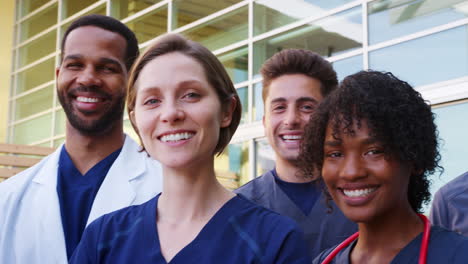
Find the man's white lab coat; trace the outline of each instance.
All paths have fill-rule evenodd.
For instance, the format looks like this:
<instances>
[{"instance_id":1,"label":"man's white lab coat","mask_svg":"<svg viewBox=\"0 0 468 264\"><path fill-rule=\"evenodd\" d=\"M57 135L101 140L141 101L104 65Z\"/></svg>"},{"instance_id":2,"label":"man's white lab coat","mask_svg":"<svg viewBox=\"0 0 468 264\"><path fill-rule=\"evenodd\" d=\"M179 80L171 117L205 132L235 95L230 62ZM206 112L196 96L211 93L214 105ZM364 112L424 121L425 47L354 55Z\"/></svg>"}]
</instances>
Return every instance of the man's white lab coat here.
<instances>
[{"instance_id":1,"label":"man's white lab coat","mask_svg":"<svg viewBox=\"0 0 468 264\"><path fill-rule=\"evenodd\" d=\"M34 166L5 181L0 184L0 263L4 264L67 263L67 257L58 196L56 191L57 183L58 163L62 145L53 153ZM140 204L150 199L162 190L162 170L159 163L149 158L145 152L138 152L140 146L127 135L122 150L110 169L101 186L94 200L87 224L104 214L132 205Z\"/></svg>"}]
</instances>

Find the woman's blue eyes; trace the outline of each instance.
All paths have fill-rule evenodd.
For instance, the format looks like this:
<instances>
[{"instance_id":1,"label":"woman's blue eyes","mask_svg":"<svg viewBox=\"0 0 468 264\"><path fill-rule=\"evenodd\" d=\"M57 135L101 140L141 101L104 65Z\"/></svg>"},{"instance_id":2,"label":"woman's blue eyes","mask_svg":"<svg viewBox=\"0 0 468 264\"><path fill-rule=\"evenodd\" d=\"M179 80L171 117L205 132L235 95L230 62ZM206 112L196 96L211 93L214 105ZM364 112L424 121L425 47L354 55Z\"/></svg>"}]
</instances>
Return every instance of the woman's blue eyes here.
<instances>
[{"instance_id":1,"label":"woman's blue eyes","mask_svg":"<svg viewBox=\"0 0 468 264\"><path fill-rule=\"evenodd\" d=\"M150 99L148 100L144 103L145 105L152 104L156 104L160 101L156 99Z\"/></svg>"},{"instance_id":2,"label":"woman's blue eyes","mask_svg":"<svg viewBox=\"0 0 468 264\"><path fill-rule=\"evenodd\" d=\"M194 92L190 92L182 96L182 99L187 99L191 100L200 98L202 96L199 94ZM157 104L161 102L161 100L157 99L150 99L144 102L145 105L150 105Z\"/></svg>"},{"instance_id":3,"label":"woman's blue eyes","mask_svg":"<svg viewBox=\"0 0 468 264\"><path fill-rule=\"evenodd\" d=\"M200 94L192 92L189 93L188 92L185 96L184 94L184 97L189 98L199 98L200 96Z\"/></svg>"}]
</instances>

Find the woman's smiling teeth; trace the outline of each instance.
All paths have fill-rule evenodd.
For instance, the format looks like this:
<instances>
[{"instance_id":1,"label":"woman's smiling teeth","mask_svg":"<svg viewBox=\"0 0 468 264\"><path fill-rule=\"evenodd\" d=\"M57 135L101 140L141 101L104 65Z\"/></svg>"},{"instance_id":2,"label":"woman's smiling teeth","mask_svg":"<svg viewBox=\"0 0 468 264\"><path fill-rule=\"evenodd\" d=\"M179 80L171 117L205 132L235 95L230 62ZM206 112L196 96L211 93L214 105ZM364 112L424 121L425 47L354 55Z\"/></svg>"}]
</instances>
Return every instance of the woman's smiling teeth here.
<instances>
[{"instance_id":1,"label":"woman's smiling teeth","mask_svg":"<svg viewBox=\"0 0 468 264\"><path fill-rule=\"evenodd\" d=\"M184 132L186 133L182 133L170 134L162 136L160 139L163 142L173 142L177 141L190 139L190 138L194 136L194 133L188 132Z\"/></svg>"},{"instance_id":2,"label":"woman's smiling teeth","mask_svg":"<svg viewBox=\"0 0 468 264\"><path fill-rule=\"evenodd\" d=\"M358 189L348 190L344 189L342 190L345 196L352 197L363 197L368 195L373 192L377 189L375 186L374 188Z\"/></svg>"}]
</instances>

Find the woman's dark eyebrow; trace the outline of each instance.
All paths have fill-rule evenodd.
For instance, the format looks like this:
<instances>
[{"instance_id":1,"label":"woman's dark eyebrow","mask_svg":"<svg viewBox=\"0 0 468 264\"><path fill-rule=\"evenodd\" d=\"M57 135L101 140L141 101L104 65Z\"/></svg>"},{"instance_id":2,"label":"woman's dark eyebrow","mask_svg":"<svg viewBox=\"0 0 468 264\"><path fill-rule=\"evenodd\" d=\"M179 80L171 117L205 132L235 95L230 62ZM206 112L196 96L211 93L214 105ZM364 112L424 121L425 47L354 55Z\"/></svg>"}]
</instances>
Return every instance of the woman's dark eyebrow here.
<instances>
[{"instance_id":1,"label":"woman's dark eyebrow","mask_svg":"<svg viewBox=\"0 0 468 264\"><path fill-rule=\"evenodd\" d=\"M324 142L324 146L335 147L342 145L342 144L341 140L327 140Z\"/></svg>"},{"instance_id":2,"label":"woman's dark eyebrow","mask_svg":"<svg viewBox=\"0 0 468 264\"><path fill-rule=\"evenodd\" d=\"M365 144L368 145L377 144L375 143L380 143L380 142L377 138L373 137L370 137L363 140L364 145Z\"/></svg>"}]
</instances>

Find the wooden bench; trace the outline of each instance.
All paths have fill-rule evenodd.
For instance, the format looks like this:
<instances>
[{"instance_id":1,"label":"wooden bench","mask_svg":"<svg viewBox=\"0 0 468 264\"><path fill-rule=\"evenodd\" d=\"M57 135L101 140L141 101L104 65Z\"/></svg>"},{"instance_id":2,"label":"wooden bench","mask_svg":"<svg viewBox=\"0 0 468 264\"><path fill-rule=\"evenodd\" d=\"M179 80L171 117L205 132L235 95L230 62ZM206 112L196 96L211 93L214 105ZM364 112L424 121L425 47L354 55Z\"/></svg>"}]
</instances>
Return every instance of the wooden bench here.
<instances>
[{"instance_id":1,"label":"wooden bench","mask_svg":"<svg viewBox=\"0 0 468 264\"><path fill-rule=\"evenodd\" d=\"M50 154L55 150L54 148L34 146L12 144L8 144L0 143L0 182L20 172L25 169L30 167L39 162L41 159Z\"/></svg>"}]
</instances>

